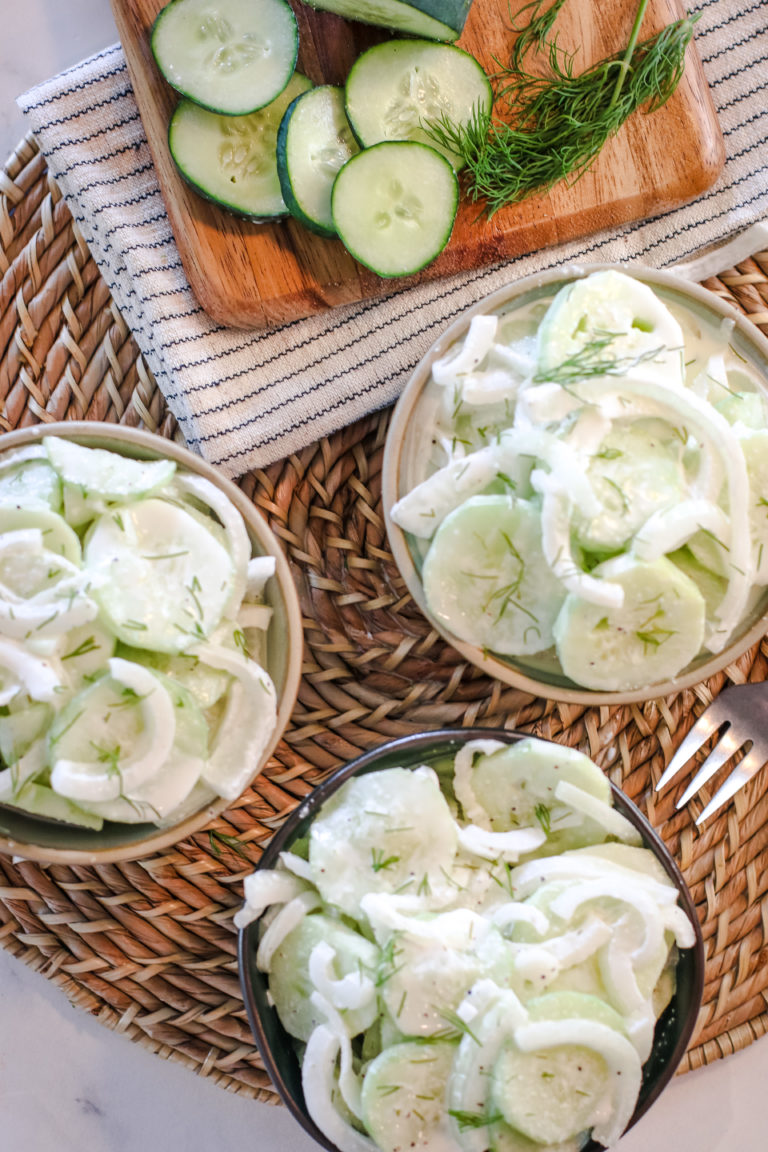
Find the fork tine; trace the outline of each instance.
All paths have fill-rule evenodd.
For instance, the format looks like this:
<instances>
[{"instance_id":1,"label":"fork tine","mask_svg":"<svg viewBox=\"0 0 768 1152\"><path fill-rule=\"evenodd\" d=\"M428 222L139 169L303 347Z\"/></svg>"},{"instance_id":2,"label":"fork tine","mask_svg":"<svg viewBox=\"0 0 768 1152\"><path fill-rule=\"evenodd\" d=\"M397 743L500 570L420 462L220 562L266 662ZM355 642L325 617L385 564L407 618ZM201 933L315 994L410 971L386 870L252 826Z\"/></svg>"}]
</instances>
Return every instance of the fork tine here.
<instances>
[{"instance_id":1,"label":"fork tine","mask_svg":"<svg viewBox=\"0 0 768 1152\"><path fill-rule=\"evenodd\" d=\"M682 808L718 770L736 752L743 742L735 738L731 727L724 734L701 765L698 771L675 805L677 809Z\"/></svg>"},{"instance_id":2,"label":"fork tine","mask_svg":"<svg viewBox=\"0 0 768 1152\"><path fill-rule=\"evenodd\" d=\"M749 752L734 769L712 799L705 807L696 820L696 824L699 825L717 810L751 779L758 772L765 762L764 753L754 745Z\"/></svg>"},{"instance_id":3,"label":"fork tine","mask_svg":"<svg viewBox=\"0 0 768 1152\"><path fill-rule=\"evenodd\" d=\"M688 733L675 753L656 786L656 791L659 791L667 785L696 753L699 749L713 734L721 726L722 722L716 722L706 710Z\"/></svg>"}]
</instances>

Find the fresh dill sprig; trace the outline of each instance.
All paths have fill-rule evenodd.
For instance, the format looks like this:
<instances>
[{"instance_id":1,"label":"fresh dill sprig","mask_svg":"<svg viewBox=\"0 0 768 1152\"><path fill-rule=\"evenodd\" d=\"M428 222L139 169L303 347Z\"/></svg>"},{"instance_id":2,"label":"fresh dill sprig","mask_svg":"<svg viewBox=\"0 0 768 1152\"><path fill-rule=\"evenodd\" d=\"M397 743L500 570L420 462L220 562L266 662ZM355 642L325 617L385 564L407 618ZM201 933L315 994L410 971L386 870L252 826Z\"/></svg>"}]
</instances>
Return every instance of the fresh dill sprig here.
<instances>
[{"instance_id":1,"label":"fresh dill sprig","mask_svg":"<svg viewBox=\"0 0 768 1152\"><path fill-rule=\"evenodd\" d=\"M586 172L609 139L615 135L631 114L643 106L648 114L660 108L673 94L684 72L685 53L699 17L698 13L671 23L651 38L639 42L639 31L649 0L641 0L626 50L601 60L577 75L574 71L574 54L563 51L552 28L565 0L531 0L518 15L531 14L527 24L512 23L517 34L508 65L497 60L501 71L490 79L494 84L494 111L475 109L469 121L459 125L444 115L423 125L436 144L458 155L464 165L466 195L473 201L482 201L488 216L532 194L543 192L564 179L570 185ZM549 70L543 75L531 71L526 58L530 55L546 55Z\"/></svg>"}]
</instances>

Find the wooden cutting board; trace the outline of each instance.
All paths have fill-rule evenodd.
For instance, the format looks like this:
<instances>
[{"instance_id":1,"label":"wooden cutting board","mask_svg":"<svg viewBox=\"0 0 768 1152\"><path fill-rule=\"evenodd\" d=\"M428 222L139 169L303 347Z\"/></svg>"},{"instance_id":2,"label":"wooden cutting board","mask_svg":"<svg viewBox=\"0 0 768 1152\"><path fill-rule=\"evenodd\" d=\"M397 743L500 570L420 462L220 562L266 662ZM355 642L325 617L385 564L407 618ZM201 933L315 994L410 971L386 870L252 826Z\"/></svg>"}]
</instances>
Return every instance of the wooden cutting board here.
<instances>
[{"instance_id":1,"label":"wooden cutting board","mask_svg":"<svg viewBox=\"0 0 768 1152\"><path fill-rule=\"evenodd\" d=\"M279 324L468 269L652 216L697 197L715 181L724 163L724 144L696 48L689 48L684 76L672 100L652 115L636 113L605 147L592 169L569 188L562 183L546 195L498 212L491 220L478 220L478 206L467 202L461 205L450 244L435 262L417 276L395 280L381 279L352 260L339 241L315 236L291 219L256 225L227 213L197 195L180 177L167 151L167 125L177 97L157 71L149 45L149 32L164 0L111 0L115 17L174 235L190 285L201 305L217 322L233 327L258 328ZM341 84L358 53L387 34L310 8L292 0L300 28L299 68L315 82ZM576 72L626 46L638 0L567 0L556 25L561 46L576 51ZM508 58L511 36L507 0L475 0L459 44L476 56L489 73L495 70L494 56ZM650 0L642 31L643 39L685 13L680 0ZM523 5L511 0L513 12Z\"/></svg>"}]
</instances>

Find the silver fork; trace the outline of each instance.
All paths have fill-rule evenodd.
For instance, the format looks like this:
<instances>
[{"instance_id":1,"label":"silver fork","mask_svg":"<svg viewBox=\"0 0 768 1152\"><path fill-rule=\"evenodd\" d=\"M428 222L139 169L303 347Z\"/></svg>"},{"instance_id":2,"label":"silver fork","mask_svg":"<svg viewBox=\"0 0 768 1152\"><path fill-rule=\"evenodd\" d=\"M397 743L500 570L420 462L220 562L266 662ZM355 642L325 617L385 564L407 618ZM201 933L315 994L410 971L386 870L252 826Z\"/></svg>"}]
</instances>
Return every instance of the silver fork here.
<instances>
[{"instance_id":1,"label":"silver fork","mask_svg":"<svg viewBox=\"0 0 768 1152\"><path fill-rule=\"evenodd\" d=\"M717 771L746 744L751 743L749 750L696 819L696 825L700 824L716 811L753 777L768 760L768 681L726 687L709 705L682 742L656 786L657 792L666 787L709 738L719 731L719 739L676 804L677 809L682 808Z\"/></svg>"}]
</instances>

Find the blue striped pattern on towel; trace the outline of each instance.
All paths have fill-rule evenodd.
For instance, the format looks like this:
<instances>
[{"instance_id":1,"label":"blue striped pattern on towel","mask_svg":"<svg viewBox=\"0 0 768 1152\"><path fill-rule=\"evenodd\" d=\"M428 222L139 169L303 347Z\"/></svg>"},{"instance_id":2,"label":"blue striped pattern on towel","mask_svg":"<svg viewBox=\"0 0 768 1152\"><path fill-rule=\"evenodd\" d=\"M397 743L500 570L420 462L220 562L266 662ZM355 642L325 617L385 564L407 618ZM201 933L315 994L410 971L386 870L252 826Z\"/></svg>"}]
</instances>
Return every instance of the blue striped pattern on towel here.
<instances>
[{"instance_id":1,"label":"blue striped pattern on towel","mask_svg":"<svg viewBox=\"0 0 768 1152\"><path fill-rule=\"evenodd\" d=\"M395 399L429 345L461 310L511 278L566 262L635 260L666 268L720 242L768 214L768 4L763 0L703 0L696 41L719 114L727 149L726 170L717 184L692 204L650 221L501 264L408 290L255 334L219 327L203 312L190 291L175 247L120 46L111 47L25 94L18 100L84 237L189 444L231 477L275 461Z\"/></svg>"}]
</instances>

